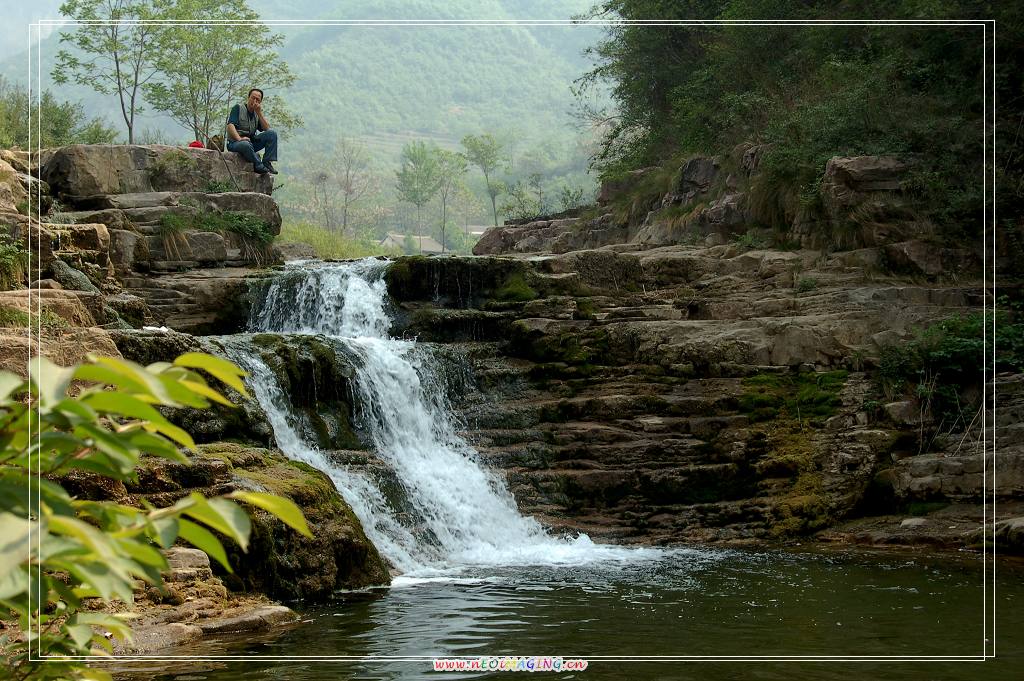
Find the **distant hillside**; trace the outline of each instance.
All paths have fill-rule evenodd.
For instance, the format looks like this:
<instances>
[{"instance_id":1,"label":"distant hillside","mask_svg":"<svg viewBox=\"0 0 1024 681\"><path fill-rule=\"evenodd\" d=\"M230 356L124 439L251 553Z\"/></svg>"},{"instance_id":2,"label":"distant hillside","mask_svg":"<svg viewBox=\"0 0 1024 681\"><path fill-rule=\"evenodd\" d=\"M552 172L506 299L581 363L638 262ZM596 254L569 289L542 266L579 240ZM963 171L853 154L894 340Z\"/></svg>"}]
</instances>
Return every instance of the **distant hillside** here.
<instances>
[{"instance_id":1,"label":"distant hillside","mask_svg":"<svg viewBox=\"0 0 1024 681\"><path fill-rule=\"evenodd\" d=\"M587 68L581 51L598 38L598 29L590 27L376 26L292 26L276 28L287 37L281 54L299 78L289 93L268 93L268 97L286 96L290 109L304 118L307 126L288 141L293 151L314 153L325 138L342 134L360 137L383 157L395 157L403 140L413 137L432 138L442 144L456 144L463 134L491 130L530 147L572 133L570 83ZM436 18L519 19L568 18L589 8L590 0L571 0L554 7L539 0L520 2L513 0L378 0L340 9L332 3L301 0L288 4L257 0L250 4L266 19L397 19ZM120 128L120 118L115 100L78 87L53 88L49 83L49 67L58 48L55 35L42 42L44 83L62 97L82 102L90 113L103 115ZM160 130L170 142L189 137L181 128L158 116L144 116L140 129ZM0 62L0 73L15 82L24 82L27 60L25 51Z\"/></svg>"}]
</instances>

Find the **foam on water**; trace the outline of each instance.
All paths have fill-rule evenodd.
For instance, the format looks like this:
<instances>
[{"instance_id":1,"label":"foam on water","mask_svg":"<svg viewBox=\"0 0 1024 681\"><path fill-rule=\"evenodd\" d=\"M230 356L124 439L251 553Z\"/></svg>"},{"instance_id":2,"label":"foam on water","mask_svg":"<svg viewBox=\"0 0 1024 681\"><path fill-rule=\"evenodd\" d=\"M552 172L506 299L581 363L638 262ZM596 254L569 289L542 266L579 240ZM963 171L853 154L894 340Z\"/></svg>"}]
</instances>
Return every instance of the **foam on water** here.
<instances>
[{"instance_id":1,"label":"foam on water","mask_svg":"<svg viewBox=\"0 0 1024 681\"><path fill-rule=\"evenodd\" d=\"M444 578L462 566L563 565L575 566L599 561L632 562L662 557L663 551L594 544L585 534L574 538L553 537L533 518L521 516L502 479L482 465L475 450L457 433L457 426L442 392L437 390L430 362L413 342L390 338L384 273L387 262L371 259L339 264L304 263L275 278L251 318L250 331L323 335L359 367L355 382L362 425L373 439L374 449L402 486L403 500L390 499L380 482L356 467L338 465L301 438L285 392L244 335L222 339L226 352L250 373L250 386L273 427L278 446L289 456L326 471L358 517L374 546L408 578Z\"/></svg>"}]
</instances>

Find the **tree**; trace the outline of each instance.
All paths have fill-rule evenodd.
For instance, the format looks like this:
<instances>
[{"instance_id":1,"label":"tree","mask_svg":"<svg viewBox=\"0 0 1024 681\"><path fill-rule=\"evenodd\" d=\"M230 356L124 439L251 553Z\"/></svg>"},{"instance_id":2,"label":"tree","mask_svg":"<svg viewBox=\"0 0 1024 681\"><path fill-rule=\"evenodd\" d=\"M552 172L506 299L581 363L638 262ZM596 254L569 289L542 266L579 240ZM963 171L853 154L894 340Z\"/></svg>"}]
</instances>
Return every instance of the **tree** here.
<instances>
[{"instance_id":1,"label":"tree","mask_svg":"<svg viewBox=\"0 0 1024 681\"><path fill-rule=\"evenodd\" d=\"M447 211L449 199L453 196L461 178L467 172L467 162L465 157L458 153L436 148L435 154L437 158L438 174L438 192L442 208L441 219L441 233L442 253L445 248L445 234L447 222Z\"/></svg>"},{"instance_id":2,"label":"tree","mask_svg":"<svg viewBox=\"0 0 1024 681\"><path fill-rule=\"evenodd\" d=\"M266 91L264 102L267 118L279 133L300 125L301 120L289 113L276 91L285 90L296 78L274 50L283 44L283 35L269 32L259 21L259 15L243 5L229 5L213 0L178 0L167 12L167 18L195 22L168 26L160 32L156 47L156 66L161 75L158 81L145 84L143 91L148 102L193 133L196 139L207 142L212 134L218 134L225 123L231 106L243 100L250 88L258 87ZM230 20L234 23L201 23L201 20Z\"/></svg>"},{"instance_id":3,"label":"tree","mask_svg":"<svg viewBox=\"0 0 1024 681\"><path fill-rule=\"evenodd\" d=\"M422 235L421 210L437 192L440 184L440 176L436 151L423 142L418 140L403 145L401 156L401 168L396 173L397 182L396 187L401 200L413 204L416 208L418 233Z\"/></svg>"},{"instance_id":4,"label":"tree","mask_svg":"<svg viewBox=\"0 0 1024 681\"><path fill-rule=\"evenodd\" d=\"M313 191L313 202L317 215L322 215L324 227L329 230L334 230L336 222L336 199L340 190L330 172L321 169L313 171L310 176L310 185Z\"/></svg>"},{"instance_id":5,"label":"tree","mask_svg":"<svg viewBox=\"0 0 1024 681\"><path fill-rule=\"evenodd\" d=\"M342 200L342 233L347 235L348 229L350 208L369 191L373 184L373 178L367 171L369 164L369 157L365 147L350 138L343 137L334 145L334 164L336 180L341 192Z\"/></svg>"},{"instance_id":6,"label":"tree","mask_svg":"<svg viewBox=\"0 0 1024 681\"><path fill-rule=\"evenodd\" d=\"M528 177L528 185L530 189L534 191L537 196L538 213L543 215L547 213L547 207L544 200L543 181L543 174L539 172L533 172Z\"/></svg>"},{"instance_id":7,"label":"tree","mask_svg":"<svg viewBox=\"0 0 1024 681\"><path fill-rule=\"evenodd\" d=\"M479 167L484 176L487 193L491 200L494 226L498 226L498 212L495 198L502 192L502 186L500 182L492 181L491 176L498 167L500 162L501 146L490 133L478 136L472 135L465 136L461 142L465 150L465 155L469 162Z\"/></svg>"},{"instance_id":8,"label":"tree","mask_svg":"<svg viewBox=\"0 0 1024 681\"><path fill-rule=\"evenodd\" d=\"M41 147L52 147L78 143L90 144L111 143L117 138L117 131L110 128L102 118L85 119L83 108L80 104L57 101L49 90L43 91L41 98L30 103L27 88L11 85L0 75L0 147L5 148L15 147L28 148L30 144L30 123L29 112L32 112L32 125L36 124L35 117L37 110L41 116L39 123L40 139L36 139L36 130L32 130L31 141L33 147L38 140Z\"/></svg>"},{"instance_id":9,"label":"tree","mask_svg":"<svg viewBox=\"0 0 1024 681\"><path fill-rule=\"evenodd\" d=\"M595 67L576 81L575 93L582 99L594 87L608 83L615 107L613 112L585 108L583 116L593 127L609 127L597 161L605 167L619 162L628 167L637 167L654 159L674 142L670 115L677 89L703 74L699 72L706 49L706 36L720 30L713 26L649 26L622 23L609 25L606 39L585 51L595 62ZM718 16L727 0L606 0L593 9L590 14L631 20L658 19L698 19Z\"/></svg>"},{"instance_id":10,"label":"tree","mask_svg":"<svg viewBox=\"0 0 1024 681\"><path fill-rule=\"evenodd\" d=\"M250 519L235 500L266 510L309 538L311 534L301 512L290 500L260 492L239 491L209 499L194 493L165 508L137 508L109 501L76 500L60 484L62 475L95 475L122 481L134 478L142 454L188 463L178 446L194 449L192 438L158 411L156 407L206 408L213 402L233 406L201 376L200 369L246 396L241 370L224 359L190 352L170 363L158 363L145 368L128 361L101 357L85 365L63 368L40 356L30 361L28 382L8 372L0 372L0 581L0 606L18 613L21 636L0 636L0 669L13 679L111 679L109 674L63 656L95 656L94 649L112 651L112 645L101 632L105 629L121 640L130 640L132 632L124 616L105 613L83 605L88 597L132 605L133 584L137 579L160 588L167 561L158 548L169 548L179 536L230 569L223 546L212 531L228 536L246 551L251 528Z\"/></svg>"},{"instance_id":11,"label":"tree","mask_svg":"<svg viewBox=\"0 0 1024 681\"><path fill-rule=\"evenodd\" d=\"M141 113L141 88L156 75L155 61L157 54L154 48L158 32L165 27L151 22L161 16L151 0L66 0L60 7L60 13L76 21L97 23L80 23L73 32L60 32L60 42L73 46L74 52L61 48L51 75L57 84L67 83L70 74L77 84L87 86L103 94L117 94L121 112L128 134L128 144L134 143L135 118L137 113Z\"/></svg>"},{"instance_id":12,"label":"tree","mask_svg":"<svg viewBox=\"0 0 1024 681\"><path fill-rule=\"evenodd\" d=\"M520 220L535 217L540 213L540 208L537 202L531 197L527 188L521 180L505 186L506 199L501 206L501 210L509 219Z\"/></svg>"}]
</instances>

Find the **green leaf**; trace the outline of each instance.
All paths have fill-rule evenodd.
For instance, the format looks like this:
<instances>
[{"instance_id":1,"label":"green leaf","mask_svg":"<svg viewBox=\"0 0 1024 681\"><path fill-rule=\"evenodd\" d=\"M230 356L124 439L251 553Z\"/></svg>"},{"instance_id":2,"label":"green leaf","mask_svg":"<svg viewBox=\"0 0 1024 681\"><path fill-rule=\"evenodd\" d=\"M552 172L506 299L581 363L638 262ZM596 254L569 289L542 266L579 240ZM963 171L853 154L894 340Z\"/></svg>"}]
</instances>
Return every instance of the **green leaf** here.
<instances>
[{"instance_id":1,"label":"green leaf","mask_svg":"<svg viewBox=\"0 0 1024 681\"><path fill-rule=\"evenodd\" d=\"M10 372L4 371L0 371L0 402L6 401L14 393L26 387L26 383L24 379Z\"/></svg>"},{"instance_id":2,"label":"green leaf","mask_svg":"<svg viewBox=\"0 0 1024 681\"><path fill-rule=\"evenodd\" d=\"M102 392L94 393L82 398L82 402L100 412L120 415L128 418L145 420L156 423L166 423L166 418L150 405L128 394L117 392L102 391Z\"/></svg>"},{"instance_id":3,"label":"green leaf","mask_svg":"<svg viewBox=\"0 0 1024 681\"><path fill-rule=\"evenodd\" d=\"M167 406L177 406L177 402L169 394L159 377L145 370L142 366L130 361L100 356L89 356L98 364L104 366L126 378L134 381L142 386L143 394L148 394L157 400L159 404Z\"/></svg>"},{"instance_id":4,"label":"green leaf","mask_svg":"<svg viewBox=\"0 0 1024 681\"><path fill-rule=\"evenodd\" d=\"M175 517L160 518L149 523L151 530L150 536L163 548L170 548L174 543L179 533L179 519Z\"/></svg>"},{"instance_id":5,"label":"green leaf","mask_svg":"<svg viewBox=\"0 0 1024 681\"><path fill-rule=\"evenodd\" d=\"M81 380L114 386L137 394L147 394L151 392L149 388L130 374L114 370L110 367L97 364L83 364L76 369L74 377Z\"/></svg>"},{"instance_id":6,"label":"green leaf","mask_svg":"<svg viewBox=\"0 0 1024 681\"><path fill-rule=\"evenodd\" d=\"M184 380L179 383L188 388L194 392L222 405L230 407L236 407L236 405L218 392L204 384L194 381L188 381Z\"/></svg>"},{"instance_id":7,"label":"green leaf","mask_svg":"<svg viewBox=\"0 0 1024 681\"><path fill-rule=\"evenodd\" d=\"M213 534L201 526L181 518L180 525L180 536L218 562L230 573L233 573L222 544Z\"/></svg>"},{"instance_id":8,"label":"green leaf","mask_svg":"<svg viewBox=\"0 0 1024 681\"><path fill-rule=\"evenodd\" d=\"M38 531L36 523L8 512L0 512L0 581L6 578L10 571L19 569L20 565L28 560L31 555L31 546L30 537L32 532Z\"/></svg>"},{"instance_id":9,"label":"green leaf","mask_svg":"<svg viewBox=\"0 0 1024 681\"><path fill-rule=\"evenodd\" d=\"M15 597L27 593L30 585L29 573L27 572L28 566L15 565L13 569L5 570L0 577L0 601L6 602Z\"/></svg>"},{"instance_id":10,"label":"green leaf","mask_svg":"<svg viewBox=\"0 0 1024 681\"><path fill-rule=\"evenodd\" d=\"M165 390L175 401L181 405L192 407L199 409L204 409L209 406L209 402L203 397L182 384L181 378L170 375L171 371L167 371L159 376L160 381L163 383Z\"/></svg>"},{"instance_id":11,"label":"green leaf","mask_svg":"<svg viewBox=\"0 0 1024 681\"><path fill-rule=\"evenodd\" d=\"M50 409L64 398L75 371L74 367L68 368L58 366L45 357L37 356L29 361L29 375L38 395L40 413L49 413Z\"/></svg>"},{"instance_id":12,"label":"green leaf","mask_svg":"<svg viewBox=\"0 0 1024 681\"><path fill-rule=\"evenodd\" d=\"M109 601L116 596L126 603L132 603L132 593L130 584L124 579L115 573L110 566L103 562L74 560L73 561L59 560L52 563L56 566L62 567L81 582L85 590L94 590L104 601Z\"/></svg>"},{"instance_id":13,"label":"green leaf","mask_svg":"<svg viewBox=\"0 0 1024 681\"><path fill-rule=\"evenodd\" d=\"M229 361L203 353L187 353L180 356L174 361L175 365L180 366L203 369L227 385L233 388L245 397L249 396L241 379L248 374Z\"/></svg>"},{"instance_id":14,"label":"green leaf","mask_svg":"<svg viewBox=\"0 0 1024 681\"><path fill-rule=\"evenodd\" d=\"M302 512L296 504L289 499L269 493L245 491L237 491L227 495L229 498L236 499L258 507L269 512L304 536L312 539L312 535Z\"/></svg>"},{"instance_id":15,"label":"green leaf","mask_svg":"<svg viewBox=\"0 0 1024 681\"><path fill-rule=\"evenodd\" d=\"M167 563L166 559L162 553L148 544L131 538L118 539L117 543L124 553L133 558L136 562L163 570L167 569Z\"/></svg>"},{"instance_id":16,"label":"green leaf","mask_svg":"<svg viewBox=\"0 0 1024 681\"><path fill-rule=\"evenodd\" d=\"M148 423L143 425L146 431L153 432L158 432L174 440L183 446L194 451L196 446L191 436L184 430L166 421L162 423Z\"/></svg>"},{"instance_id":17,"label":"green leaf","mask_svg":"<svg viewBox=\"0 0 1024 681\"><path fill-rule=\"evenodd\" d=\"M92 640L93 634L92 628L86 624L66 624L64 628L76 645L81 649L87 650Z\"/></svg>"},{"instance_id":18,"label":"green leaf","mask_svg":"<svg viewBox=\"0 0 1024 681\"><path fill-rule=\"evenodd\" d=\"M130 440L131 444L143 452L181 463L188 463L189 459L183 454L171 443L162 437L154 434L143 431L137 431L131 435Z\"/></svg>"},{"instance_id":19,"label":"green leaf","mask_svg":"<svg viewBox=\"0 0 1024 681\"><path fill-rule=\"evenodd\" d=\"M72 422L71 416L84 421L94 421L97 417L95 411L76 399L65 399L54 405L53 411L59 413Z\"/></svg>"},{"instance_id":20,"label":"green leaf","mask_svg":"<svg viewBox=\"0 0 1024 681\"><path fill-rule=\"evenodd\" d=\"M247 550L249 537L251 530L251 522L245 512L235 504L225 499L212 499L208 500L194 492L191 497L195 504L185 510L185 514L208 525L212 528L230 537L237 542L243 551Z\"/></svg>"},{"instance_id":21,"label":"green leaf","mask_svg":"<svg viewBox=\"0 0 1024 681\"><path fill-rule=\"evenodd\" d=\"M130 447L130 440L123 436L119 436L91 423L82 423L75 427L75 434L81 437L87 437L92 440L96 449L107 455L114 470L105 474L119 479L123 479L133 472L138 462L138 452ZM89 461L97 458L91 455L81 459L76 460L75 465L86 469Z\"/></svg>"},{"instance_id":22,"label":"green leaf","mask_svg":"<svg viewBox=\"0 0 1024 681\"><path fill-rule=\"evenodd\" d=\"M125 614L115 615L99 612L92 612L88 613L78 613L77 618L80 623L101 627L107 629L117 638L121 640L131 641L133 637L131 628L123 618L131 615Z\"/></svg>"}]
</instances>

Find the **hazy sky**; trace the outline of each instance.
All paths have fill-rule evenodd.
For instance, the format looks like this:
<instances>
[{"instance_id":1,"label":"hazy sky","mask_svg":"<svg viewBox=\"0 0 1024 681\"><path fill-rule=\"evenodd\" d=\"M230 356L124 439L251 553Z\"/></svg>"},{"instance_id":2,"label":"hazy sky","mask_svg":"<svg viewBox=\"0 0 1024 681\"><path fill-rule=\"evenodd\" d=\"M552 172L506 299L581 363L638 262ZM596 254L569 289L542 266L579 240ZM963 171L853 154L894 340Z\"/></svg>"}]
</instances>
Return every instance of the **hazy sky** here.
<instances>
[{"instance_id":1,"label":"hazy sky","mask_svg":"<svg viewBox=\"0 0 1024 681\"><path fill-rule=\"evenodd\" d=\"M4 12L4 21L0 23L0 59L4 59L25 50L29 44L30 24L41 19L60 19L59 8L63 0L35 0L28 2L15 0L6 6ZM42 37L46 37L52 29L44 28Z\"/></svg>"}]
</instances>

